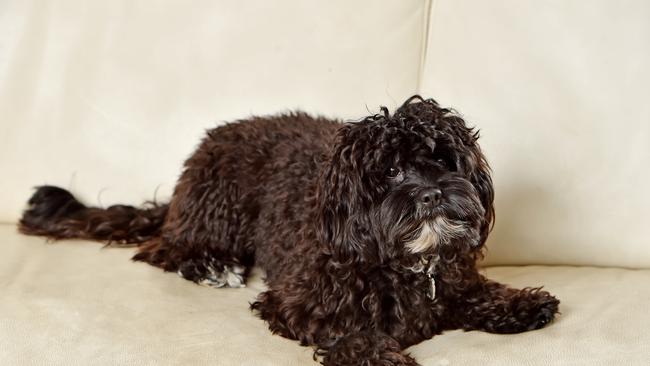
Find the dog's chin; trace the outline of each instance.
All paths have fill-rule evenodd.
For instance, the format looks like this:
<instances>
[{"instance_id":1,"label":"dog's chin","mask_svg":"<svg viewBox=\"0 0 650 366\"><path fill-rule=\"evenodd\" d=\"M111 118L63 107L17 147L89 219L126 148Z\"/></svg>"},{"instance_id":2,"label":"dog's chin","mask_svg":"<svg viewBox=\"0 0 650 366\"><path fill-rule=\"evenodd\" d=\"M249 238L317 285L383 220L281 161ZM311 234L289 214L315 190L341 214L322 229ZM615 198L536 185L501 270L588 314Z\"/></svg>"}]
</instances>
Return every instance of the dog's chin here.
<instances>
[{"instance_id":1,"label":"dog's chin","mask_svg":"<svg viewBox=\"0 0 650 366\"><path fill-rule=\"evenodd\" d=\"M419 228L410 235L406 240L404 246L411 254L418 254L431 253L441 245L446 245L457 239L463 238L467 233L469 229L463 221L451 219L443 215L439 215L432 218L423 220Z\"/></svg>"}]
</instances>

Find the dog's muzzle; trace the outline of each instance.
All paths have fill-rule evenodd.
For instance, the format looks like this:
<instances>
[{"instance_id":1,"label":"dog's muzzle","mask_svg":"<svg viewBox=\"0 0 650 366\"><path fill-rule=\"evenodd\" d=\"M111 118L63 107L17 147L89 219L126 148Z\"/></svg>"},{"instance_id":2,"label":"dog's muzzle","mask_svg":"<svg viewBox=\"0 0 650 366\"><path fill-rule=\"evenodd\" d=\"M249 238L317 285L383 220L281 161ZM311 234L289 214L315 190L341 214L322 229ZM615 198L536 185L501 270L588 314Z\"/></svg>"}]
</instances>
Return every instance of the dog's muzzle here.
<instances>
[{"instance_id":1,"label":"dog's muzzle","mask_svg":"<svg viewBox=\"0 0 650 366\"><path fill-rule=\"evenodd\" d=\"M405 247L412 253L422 253L441 245L449 244L452 240L465 236L467 229L466 224L462 221L450 219L444 216L438 216L433 219L424 221L417 235L411 240L406 243Z\"/></svg>"}]
</instances>

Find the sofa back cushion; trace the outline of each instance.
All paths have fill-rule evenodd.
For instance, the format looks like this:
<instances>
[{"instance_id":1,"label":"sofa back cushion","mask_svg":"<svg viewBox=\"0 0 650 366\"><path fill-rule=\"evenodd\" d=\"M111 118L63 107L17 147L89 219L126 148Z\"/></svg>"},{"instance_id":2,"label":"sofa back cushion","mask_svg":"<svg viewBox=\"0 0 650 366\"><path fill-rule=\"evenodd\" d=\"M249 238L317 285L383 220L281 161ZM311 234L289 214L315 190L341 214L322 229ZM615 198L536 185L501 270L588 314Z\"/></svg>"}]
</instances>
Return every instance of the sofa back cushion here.
<instances>
[{"instance_id":1,"label":"sofa back cushion","mask_svg":"<svg viewBox=\"0 0 650 366\"><path fill-rule=\"evenodd\" d=\"M184 161L198 143L205 130L225 121L257 114L275 113L297 108L343 118L359 118L383 104L396 105L414 93L417 88L426 17L425 1L384 1L379 6L375 0L307 2L300 0L210 1L190 4L176 1L151 2L124 0L92 2L81 0L51 1L7 0L0 5L0 172L0 222L16 221L34 185L55 184L70 189L88 203L107 205L120 202L136 204L155 197L162 200L169 196Z\"/></svg>"},{"instance_id":2,"label":"sofa back cushion","mask_svg":"<svg viewBox=\"0 0 650 366\"><path fill-rule=\"evenodd\" d=\"M527 2L503 0L485 2L436 0L430 16L430 29L421 91L458 110L482 131L481 143L492 167L496 189L496 225L489 241L488 264L562 264L643 267L650 267L650 65L650 1L561 1Z\"/></svg>"}]
</instances>

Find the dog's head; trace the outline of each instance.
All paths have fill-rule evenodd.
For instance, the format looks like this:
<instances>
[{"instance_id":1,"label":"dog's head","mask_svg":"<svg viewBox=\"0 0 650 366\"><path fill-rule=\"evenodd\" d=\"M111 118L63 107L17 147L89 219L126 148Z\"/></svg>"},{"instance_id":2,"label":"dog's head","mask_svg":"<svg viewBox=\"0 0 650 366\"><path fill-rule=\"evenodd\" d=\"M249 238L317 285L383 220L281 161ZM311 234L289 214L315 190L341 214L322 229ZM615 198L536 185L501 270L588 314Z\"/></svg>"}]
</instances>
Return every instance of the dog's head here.
<instances>
[{"instance_id":1,"label":"dog's head","mask_svg":"<svg viewBox=\"0 0 650 366\"><path fill-rule=\"evenodd\" d=\"M492 184L487 163L477 144L478 134L466 126L462 118L447 109L440 108L436 101L415 96L411 98L391 115L384 107L381 114L370 116L359 122L345 124L340 130L319 184L318 193L320 227L318 231L321 241L331 246L334 253L348 257L355 254L370 260L385 260L406 255L421 255L434 254L441 246L455 246L479 253L486 239L494 217Z\"/></svg>"}]
</instances>

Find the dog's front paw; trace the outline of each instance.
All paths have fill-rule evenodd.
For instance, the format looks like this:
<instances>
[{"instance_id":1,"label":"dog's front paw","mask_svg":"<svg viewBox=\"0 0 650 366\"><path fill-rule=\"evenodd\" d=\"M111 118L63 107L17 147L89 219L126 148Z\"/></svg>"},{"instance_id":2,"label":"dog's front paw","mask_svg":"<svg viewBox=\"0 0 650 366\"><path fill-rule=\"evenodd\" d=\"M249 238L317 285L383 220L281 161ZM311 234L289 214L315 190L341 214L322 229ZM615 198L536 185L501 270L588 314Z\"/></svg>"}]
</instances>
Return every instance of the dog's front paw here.
<instances>
[{"instance_id":1,"label":"dog's front paw","mask_svg":"<svg viewBox=\"0 0 650 366\"><path fill-rule=\"evenodd\" d=\"M335 344L326 352L324 352L324 358L322 364L326 366L354 366L371 365L394 366L419 366L415 359L401 352L401 347L397 341L385 334L368 331L351 333L337 340Z\"/></svg>"},{"instance_id":2,"label":"dog's front paw","mask_svg":"<svg viewBox=\"0 0 650 366\"><path fill-rule=\"evenodd\" d=\"M537 289L529 290L529 295L526 300L522 300L523 307L524 311L527 307L529 310L520 314L521 322L526 325L526 330L540 329L552 321L559 310L559 300L546 291L541 291Z\"/></svg>"},{"instance_id":3,"label":"dog's front paw","mask_svg":"<svg viewBox=\"0 0 650 366\"><path fill-rule=\"evenodd\" d=\"M538 288L526 288L521 290L510 298L507 306L510 310L502 317L493 321L494 331L498 333L518 333L541 328L550 323L558 312L559 306L559 300L546 291L542 291Z\"/></svg>"}]
</instances>

